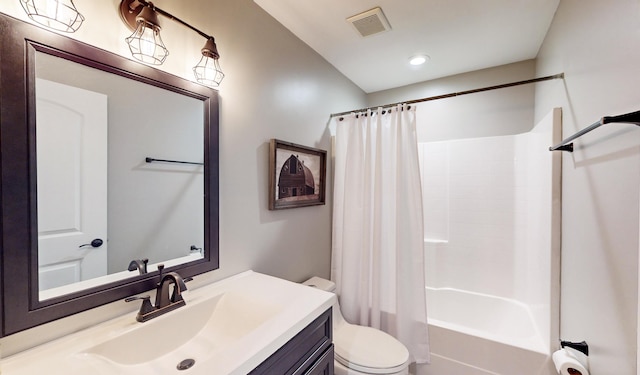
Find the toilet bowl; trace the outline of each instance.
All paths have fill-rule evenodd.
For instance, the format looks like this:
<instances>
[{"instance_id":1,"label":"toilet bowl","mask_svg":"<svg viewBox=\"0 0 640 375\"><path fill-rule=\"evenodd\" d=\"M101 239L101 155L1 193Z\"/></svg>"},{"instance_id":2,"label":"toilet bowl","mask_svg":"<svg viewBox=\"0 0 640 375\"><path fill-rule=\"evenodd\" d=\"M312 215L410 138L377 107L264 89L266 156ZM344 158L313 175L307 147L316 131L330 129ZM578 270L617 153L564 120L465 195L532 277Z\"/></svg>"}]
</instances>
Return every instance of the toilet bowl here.
<instances>
[{"instance_id":1,"label":"toilet bowl","mask_svg":"<svg viewBox=\"0 0 640 375\"><path fill-rule=\"evenodd\" d=\"M391 335L377 329L348 323L341 314L339 303L337 301L332 308L333 322L333 337L335 361L334 366L336 375L404 375L408 374L409 358L409 353L406 347ZM335 292L335 283L331 281L317 277L313 277L302 284L330 292Z\"/></svg>"}]
</instances>

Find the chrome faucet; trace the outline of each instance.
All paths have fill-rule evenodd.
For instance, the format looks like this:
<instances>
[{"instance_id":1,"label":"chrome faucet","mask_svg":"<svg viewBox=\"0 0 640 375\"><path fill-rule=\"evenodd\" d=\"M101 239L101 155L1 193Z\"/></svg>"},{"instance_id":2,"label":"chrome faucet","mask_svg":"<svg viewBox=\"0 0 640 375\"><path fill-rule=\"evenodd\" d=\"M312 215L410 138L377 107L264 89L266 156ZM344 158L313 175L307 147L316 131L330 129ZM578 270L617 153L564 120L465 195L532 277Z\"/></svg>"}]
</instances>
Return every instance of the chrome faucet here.
<instances>
[{"instance_id":1,"label":"chrome faucet","mask_svg":"<svg viewBox=\"0 0 640 375\"><path fill-rule=\"evenodd\" d=\"M131 261L128 267L128 271L133 271L138 270L140 275L146 274L147 272L147 264L149 260L146 258L142 259L135 259Z\"/></svg>"},{"instance_id":2,"label":"chrome faucet","mask_svg":"<svg viewBox=\"0 0 640 375\"><path fill-rule=\"evenodd\" d=\"M185 305L186 303L181 295L187 288L184 280L177 272L170 272L163 275L164 264L158 265L159 277L160 280L157 285L155 306L151 304L150 296L136 296L125 299L126 302L142 299L143 301L139 311L136 317L136 321L145 322L149 320ZM173 285L173 290L171 291L170 285Z\"/></svg>"}]
</instances>

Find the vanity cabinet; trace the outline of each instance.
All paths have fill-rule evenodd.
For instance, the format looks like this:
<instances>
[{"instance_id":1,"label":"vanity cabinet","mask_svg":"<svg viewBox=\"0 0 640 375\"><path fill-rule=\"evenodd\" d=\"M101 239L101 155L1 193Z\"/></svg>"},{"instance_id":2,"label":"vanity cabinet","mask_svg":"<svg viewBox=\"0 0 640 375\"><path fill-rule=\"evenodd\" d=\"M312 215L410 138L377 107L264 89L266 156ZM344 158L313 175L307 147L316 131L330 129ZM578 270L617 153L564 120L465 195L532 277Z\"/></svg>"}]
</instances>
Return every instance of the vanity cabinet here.
<instances>
[{"instance_id":1,"label":"vanity cabinet","mask_svg":"<svg viewBox=\"0 0 640 375\"><path fill-rule=\"evenodd\" d=\"M334 357L332 339L332 321L331 308L330 308L307 326L255 369L248 374L251 375L271 375L275 374L284 375L334 375Z\"/></svg>"}]
</instances>

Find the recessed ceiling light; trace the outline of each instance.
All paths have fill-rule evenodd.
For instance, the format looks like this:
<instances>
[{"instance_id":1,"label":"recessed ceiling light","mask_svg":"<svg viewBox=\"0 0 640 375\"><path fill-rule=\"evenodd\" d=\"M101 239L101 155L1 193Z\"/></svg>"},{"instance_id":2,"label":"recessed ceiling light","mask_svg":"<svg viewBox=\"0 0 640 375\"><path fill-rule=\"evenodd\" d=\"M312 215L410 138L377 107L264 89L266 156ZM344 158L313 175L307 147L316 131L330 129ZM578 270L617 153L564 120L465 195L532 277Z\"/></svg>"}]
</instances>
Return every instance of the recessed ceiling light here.
<instances>
[{"instance_id":1,"label":"recessed ceiling light","mask_svg":"<svg viewBox=\"0 0 640 375\"><path fill-rule=\"evenodd\" d=\"M409 63L414 66L418 66L423 64L430 60L430 57L427 55L415 55L409 59Z\"/></svg>"}]
</instances>

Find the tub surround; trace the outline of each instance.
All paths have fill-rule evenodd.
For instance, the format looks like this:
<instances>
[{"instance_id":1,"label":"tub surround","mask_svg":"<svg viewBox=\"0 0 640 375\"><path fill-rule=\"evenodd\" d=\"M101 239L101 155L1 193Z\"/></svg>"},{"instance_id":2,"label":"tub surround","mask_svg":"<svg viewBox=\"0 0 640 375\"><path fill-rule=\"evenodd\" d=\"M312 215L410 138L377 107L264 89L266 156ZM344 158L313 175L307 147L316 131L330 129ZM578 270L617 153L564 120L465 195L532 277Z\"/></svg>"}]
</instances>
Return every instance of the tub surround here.
<instances>
[{"instance_id":1,"label":"tub surround","mask_svg":"<svg viewBox=\"0 0 640 375\"><path fill-rule=\"evenodd\" d=\"M530 131L524 134L423 143L423 184L425 207L425 233L433 239L425 241L427 303L432 355L436 355L436 366L426 369L426 374L457 373L478 369L492 373L514 373L522 365L536 370L526 374L544 374L551 354L557 347L559 331L559 264L560 180L559 155L548 151L548 147L560 141L561 109L554 109ZM450 347L451 342L459 343L456 350ZM468 353L484 353L479 358Z\"/></svg>"},{"instance_id":2,"label":"tub surround","mask_svg":"<svg viewBox=\"0 0 640 375\"><path fill-rule=\"evenodd\" d=\"M252 271L247 271L223 280L182 293L187 305L143 324L135 321L135 313L129 313L96 326L3 359L0 365L3 372L12 375L41 373L56 374L79 373L110 374L178 373L177 364L191 357L196 361L188 373L246 374L257 367L301 332L320 332L317 345L309 349L315 360L331 357L330 308L336 299L333 294Z\"/></svg>"}]
</instances>

